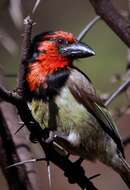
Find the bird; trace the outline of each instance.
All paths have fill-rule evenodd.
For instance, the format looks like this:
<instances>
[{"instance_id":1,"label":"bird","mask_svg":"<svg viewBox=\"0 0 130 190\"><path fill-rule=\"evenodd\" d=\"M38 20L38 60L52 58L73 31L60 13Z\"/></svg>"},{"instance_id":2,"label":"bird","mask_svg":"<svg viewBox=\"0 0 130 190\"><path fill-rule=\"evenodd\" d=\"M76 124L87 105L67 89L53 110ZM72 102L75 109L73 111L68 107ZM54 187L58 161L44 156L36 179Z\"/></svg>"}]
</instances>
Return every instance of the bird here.
<instances>
[{"instance_id":1,"label":"bird","mask_svg":"<svg viewBox=\"0 0 130 190\"><path fill-rule=\"evenodd\" d=\"M95 51L87 44L82 42L78 42L77 38L71 33L60 30L58 31L53 31L43 32L35 36L32 41L30 47L30 57L26 67L24 86L25 96L33 116L42 129L47 129L58 132L62 135L66 143L62 143L62 146L71 154L93 162L97 160L110 167L120 175L128 187L130 189L130 165L125 161L124 151L121 138L115 123L110 113L100 98L96 91L92 82L88 76L74 65L74 61L81 58L86 58L95 55Z\"/></svg>"}]
</instances>

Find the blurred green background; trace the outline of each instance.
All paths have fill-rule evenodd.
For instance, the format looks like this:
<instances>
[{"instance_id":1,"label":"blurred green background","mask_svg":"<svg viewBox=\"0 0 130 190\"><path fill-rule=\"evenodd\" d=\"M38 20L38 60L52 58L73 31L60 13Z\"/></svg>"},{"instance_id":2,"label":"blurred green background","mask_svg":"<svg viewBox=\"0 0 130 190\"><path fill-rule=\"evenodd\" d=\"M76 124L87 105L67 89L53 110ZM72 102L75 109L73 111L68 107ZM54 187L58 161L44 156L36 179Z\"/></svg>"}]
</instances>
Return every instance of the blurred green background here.
<instances>
[{"instance_id":1,"label":"blurred green background","mask_svg":"<svg viewBox=\"0 0 130 190\"><path fill-rule=\"evenodd\" d=\"M74 64L78 67L83 71L89 76L100 93L110 93L115 90L121 82L113 83L111 81L114 75L119 74L124 75L125 73L127 61L127 48L124 44L111 30L101 19L92 29L86 36L83 41L89 44L96 52L96 56L91 58L82 60L79 60ZM73 33L77 36L85 26L95 15L95 13L89 1L85 0L65 0L67 1L59 0L42 0L34 16L34 20L36 24L33 29L33 35L43 31L52 30L62 30L69 31ZM1 66L6 74L17 74L19 62L20 62L20 53L22 40L23 28L19 23L19 26L15 25L11 17L9 12L10 6L10 1L2 0L0 2L0 50ZM87 171L88 175L92 175L97 172L102 173L101 177L95 179L94 181L97 186L100 190L104 190L113 189L123 190L127 189L117 174L111 170L99 163L97 164L92 164L88 163L87 166ZM52 181L53 185L52 189L80 189L75 185L69 185L60 170L53 167L52 172ZM43 164L39 163L37 167L40 174L39 181L41 185L41 189L49 189L48 185L47 174L47 170L44 163ZM13 47L9 46L7 48L3 47L2 37L1 30L7 32L12 40L15 42L16 47L14 52L10 54L7 50ZM128 134L129 130L128 130L130 119L126 116L125 116L118 121L119 125L122 135ZM33 0L27 1L22 1L22 6L21 8L23 16L24 17L30 14L35 1ZM116 6L119 11L125 13L127 10L127 0L113 0L114 5ZM112 104L113 109L124 106L127 103L125 95L121 95L121 97L117 98ZM16 78L9 78L8 76L7 81L10 88L15 88L16 82ZM3 186L0 190L6 190L7 188L6 184L2 176L0 182ZM130 156L129 145L127 149L129 163L130 161ZM40 151L36 151L35 147L35 151L38 155ZM123 129L123 125L126 124Z\"/></svg>"}]
</instances>

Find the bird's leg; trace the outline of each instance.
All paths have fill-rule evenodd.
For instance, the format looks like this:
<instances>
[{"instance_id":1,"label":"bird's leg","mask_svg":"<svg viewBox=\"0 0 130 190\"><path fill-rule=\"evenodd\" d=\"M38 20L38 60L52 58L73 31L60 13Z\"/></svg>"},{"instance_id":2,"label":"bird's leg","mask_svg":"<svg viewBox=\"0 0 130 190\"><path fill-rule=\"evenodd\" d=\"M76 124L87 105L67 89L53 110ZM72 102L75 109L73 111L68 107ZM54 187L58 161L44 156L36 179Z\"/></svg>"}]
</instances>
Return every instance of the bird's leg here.
<instances>
[{"instance_id":1,"label":"bird's leg","mask_svg":"<svg viewBox=\"0 0 130 190\"><path fill-rule=\"evenodd\" d=\"M63 142L67 142L68 140L67 139L67 135L65 135L61 132L55 131L50 130L52 131L49 131L49 137L44 141L47 143L53 143L54 141L58 143L60 143L60 141Z\"/></svg>"}]
</instances>

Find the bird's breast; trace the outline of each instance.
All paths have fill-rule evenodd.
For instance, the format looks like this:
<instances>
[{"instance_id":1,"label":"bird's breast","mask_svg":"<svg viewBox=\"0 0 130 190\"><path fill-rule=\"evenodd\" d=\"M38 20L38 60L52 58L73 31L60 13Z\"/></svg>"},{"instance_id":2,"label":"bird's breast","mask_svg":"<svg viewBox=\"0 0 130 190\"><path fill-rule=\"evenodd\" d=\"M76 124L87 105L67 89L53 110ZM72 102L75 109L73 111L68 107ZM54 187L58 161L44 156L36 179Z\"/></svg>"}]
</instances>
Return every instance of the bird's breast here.
<instances>
[{"instance_id":1,"label":"bird's breast","mask_svg":"<svg viewBox=\"0 0 130 190\"><path fill-rule=\"evenodd\" d=\"M97 152L97 139L99 142L101 138L102 140L103 132L97 121L92 115L82 104L78 103L74 97L71 93L69 89L65 85L61 90L60 94L56 96L54 100L49 103L43 103L43 101L32 101L32 111L33 115L40 125L43 128L47 127L61 132L68 136L68 139L70 143L71 143L73 147L76 147L76 152L81 151L85 153L88 152L91 157L90 151L94 151Z\"/></svg>"}]
</instances>

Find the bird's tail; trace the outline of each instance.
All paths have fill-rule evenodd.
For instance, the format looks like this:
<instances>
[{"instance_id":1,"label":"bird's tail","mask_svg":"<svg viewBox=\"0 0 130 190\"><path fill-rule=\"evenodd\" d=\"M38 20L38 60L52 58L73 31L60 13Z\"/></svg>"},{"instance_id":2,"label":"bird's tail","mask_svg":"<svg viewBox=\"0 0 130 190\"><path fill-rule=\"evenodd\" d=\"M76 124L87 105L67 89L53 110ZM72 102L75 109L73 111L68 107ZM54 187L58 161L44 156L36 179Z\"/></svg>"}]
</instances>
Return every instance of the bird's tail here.
<instances>
[{"instance_id":1,"label":"bird's tail","mask_svg":"<svg viewBox=\"0 0 130 190\"><path fill-rule=\"evenodd\" d=\"M120 160L118 163L118 167L114 167L113 169L119 173L123 180L125 182L129 189L130 189L130 167L123 157L119 158Z\"/></svg>"}]
</instances>

